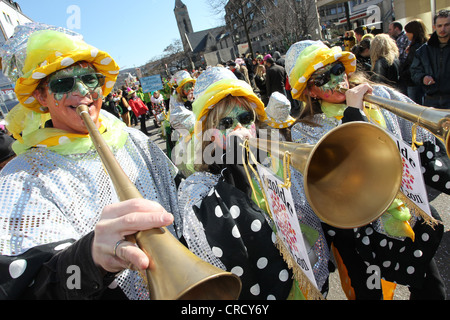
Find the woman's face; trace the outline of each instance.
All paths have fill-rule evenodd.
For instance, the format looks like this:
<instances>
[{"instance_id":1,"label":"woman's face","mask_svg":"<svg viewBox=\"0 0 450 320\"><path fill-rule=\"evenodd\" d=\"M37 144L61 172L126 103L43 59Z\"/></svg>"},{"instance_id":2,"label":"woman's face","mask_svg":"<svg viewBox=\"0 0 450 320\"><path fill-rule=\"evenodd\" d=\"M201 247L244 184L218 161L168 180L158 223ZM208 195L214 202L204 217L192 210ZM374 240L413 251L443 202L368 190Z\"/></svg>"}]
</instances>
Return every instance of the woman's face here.
<instances>
[{"instance_id":1,"label":"woman's face","mask_svg":"<svg viewBox=\"0 0 450 320\"><path fill-rule=\"evenodd\" d=\"M232 136L237 136L242 139L251 138L255 138L256 136L255 116L253 111L249 111L241 105L237 104L229 108L229 112L224 115L214 127L212 136L211 141L219 147L225 150L227 145L227 140Z\"/></svg>"},{"instance_id":2,"label":"woman's face","mask_svg":"<svg viewBox=\"0 0 450 320\"><path fill-rule=\"evenodd\" d=\"M405 32L407 37L409 41L412 41L413 39L413 35L414 37L413 33Z\"/></svg>"},{"instance_id":3,"label":"woman's face","mask_svg":"<svg viewBox=\"0 0 450 320\"><path fill-rule=\"evenodd\" d=\"M35 91L34 96L40 103L43 106L48 108L53 122L53 127L74 133L86 134L88 131L83 121L76 111L76 107L83 104L89 106L89 113L96 126L100 125L98 119L102 104L103 94L101 86L102 85L101 76L97 74L95 68L91 65L87 63L80 63L64 69L60 70L49 76L48 80L44 87L45 92L38 90Z\"/></svg>"},{"instance_id":4,"label":"woman's face","mask_svg":"<svg viewBox=\"0 0 450 320\"><path fill-rule=\"evenodd\" d=\"M309 89L309 93L312 98L314 98L332 103L341 103L345 102L345 93L338 91L338 88L349 88L348 78L343 65L338 63L339 64L331 64L317 70L311 77L309 81L310 84Z\"/></svg>"}]
</instances>

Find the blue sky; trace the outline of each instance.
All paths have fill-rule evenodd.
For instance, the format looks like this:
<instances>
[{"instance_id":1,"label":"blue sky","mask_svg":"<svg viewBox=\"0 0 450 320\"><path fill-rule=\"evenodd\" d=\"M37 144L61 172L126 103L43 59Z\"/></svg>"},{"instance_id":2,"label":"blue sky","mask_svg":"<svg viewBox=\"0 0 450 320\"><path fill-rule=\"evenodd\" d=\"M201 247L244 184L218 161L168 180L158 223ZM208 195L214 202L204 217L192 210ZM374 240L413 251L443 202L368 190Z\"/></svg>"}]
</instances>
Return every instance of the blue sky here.
<instances>
[{"instance_id":1,"label":"blue sky","mask_svg":"<svg viewBox=\"0 0 450 320\"><path fill-rule=\"evenodd\" d=\"M160 56L165 48L175 40L180 38L174 14L175 0L133 0L129 1L109 0L16 0L21 7L24 14L34 21L69 28L83 35L86 42L108 53L114 58L121 68L139 67L154 57ZM207 0L182 0L188 9L194 31L200 31L222 25L221 17L214 17ZM78 16L75 10L80 10Z\"/></svg>"}]
</instances>

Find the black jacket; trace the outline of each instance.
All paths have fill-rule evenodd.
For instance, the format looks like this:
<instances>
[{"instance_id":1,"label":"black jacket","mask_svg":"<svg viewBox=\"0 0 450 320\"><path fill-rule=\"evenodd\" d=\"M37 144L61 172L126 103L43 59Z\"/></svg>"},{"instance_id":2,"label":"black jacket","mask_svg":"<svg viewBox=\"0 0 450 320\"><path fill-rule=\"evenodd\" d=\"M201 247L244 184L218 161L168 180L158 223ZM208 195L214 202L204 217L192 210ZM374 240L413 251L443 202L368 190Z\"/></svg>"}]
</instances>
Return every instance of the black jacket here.
<instances>
[{"instance_id":1,"label":"black jacket","mask_svg":"<svg viewBox=\"0 0 450 320\"><path fill-rule=\"evenodd\" d=\"M416 86L412 79L410 68L415 56L415 54L418 48L420 48L423 44L419 43L415 43L410 45L408 54L403 64L401 64L400 71L400 81L406 85L407 86L412 87Z\"/></svg>"},{"instance_id":2,"label":"black jacket","mask_svg":"<svg viewBox=\"0 0 450 320\"><path fill-rule=\"evenodd\" d=\"M383 84L386 84L393 87L397 87L399 79L400 67L400 63L397 58L392 65L389 65L386 59L382 57L378 59L375 63L373 67L373 74L371 78L372 81Z\"/></svg>"},{"instance_id":3,"label":"black jacket","mask_svg":"<svg viewBox=\"0 0 450 320\"><path fill-rule=\"evenodd\" d=\"M436 33L435 31L428 41L417 50L414 59L410 68L412 79L417 85L421 85L427 95L448 95L450 92L450 44L441 47ZM435 84L429 85L423 85L423 78L428 75L431 76L435 80Z\"/></svg>"},{"instance_id":4,"label":"black jacket","mask_svg":"<svg viewBox=\"0 0 450 320\"><path fill-rule=\"evenodd\" d=\"M287 74L284 68L283 67L276 64L273 64L271 67L266 69L266 79L267 95L270 97L273 92L279 92L285 95L286 95L285 86Z\"/></svg>"}]
</instances>

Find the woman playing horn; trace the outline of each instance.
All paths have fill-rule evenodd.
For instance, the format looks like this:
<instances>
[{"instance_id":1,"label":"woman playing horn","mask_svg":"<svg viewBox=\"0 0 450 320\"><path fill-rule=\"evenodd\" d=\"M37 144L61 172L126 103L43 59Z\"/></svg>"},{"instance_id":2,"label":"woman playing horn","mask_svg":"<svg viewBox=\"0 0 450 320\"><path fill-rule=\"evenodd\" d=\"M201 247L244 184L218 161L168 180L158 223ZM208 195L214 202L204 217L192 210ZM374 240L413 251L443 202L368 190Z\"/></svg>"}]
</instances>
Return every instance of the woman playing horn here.
<instances>
[{"instance_id":1,"label":"woman playing horn","mask_svg":"<svg viewBox=\"0 0 450 320\"><path fill-rule=\"evenodd\" d=\"M245 82L237 79L232 72L224 68L216 67L205 70L197 79L193 108L197 121L189 150L195 150L194 172L179 186L179 201L183 214L183 235L190 249L203 259L219 267L240 275L243 285L241 299L304 299L304 292L300 291L298 284L292 282L292 273L278 251L274 243L273 225L264 209L261 196L253 197L252 186L260 191L258 183L252 179L250 183L243 166L241 146L232 137L243 139L257 136L261 123L274 124L266 115L262 101L255 95L251 87ZM313 234L311 247L313 247L314 273L320 290L328 277L328 253L319 221L318 225L303 227ZM308 298L314 297L311 290Z\"/></svg>"},{"instance_id":2,"label":"woman playing horn","mask_svg":"<svg viewBox=\"0 0 450 320\"><path fill-rule=\"evenodd\" d=\"M344 291L349 299L373 299L388 298L388 289L393 287L390 281L410 286L411 299L445 298L445 291L433 258L442 236L442 225L437 224L432 227L426 224L400 201L396 200L389 210L380 218L365 226L352 229L340 229L323 223L323 227L326 232L328 242L333 251L339 270ZM363 117L363 97L366 92L392 99L405 101L409 99L389 87L378 85L369 85L365 79L355 74L356 66L355 56L349 52L344 52L338 47L329 48L319 41L302 41L293 45L289 50L286 57L286 66L294 98L303 101L305 106L296 124L291 127L292 141L315 144L326 133L343 122L371 120L403 140L411 142L411 124L387 111L372 110ZM379 282L374 286L367 286L369 278L373 273L367 273L370 266L379 268L383 282L382 290ZM400 232L390 227L405 224L391 223L398 220L410 221L412 229L408 226ZM434 141L434 137L423 130L419 134L424 141ZM339 88L352 88L343 94Z\"/></svg>"}]
</instances>

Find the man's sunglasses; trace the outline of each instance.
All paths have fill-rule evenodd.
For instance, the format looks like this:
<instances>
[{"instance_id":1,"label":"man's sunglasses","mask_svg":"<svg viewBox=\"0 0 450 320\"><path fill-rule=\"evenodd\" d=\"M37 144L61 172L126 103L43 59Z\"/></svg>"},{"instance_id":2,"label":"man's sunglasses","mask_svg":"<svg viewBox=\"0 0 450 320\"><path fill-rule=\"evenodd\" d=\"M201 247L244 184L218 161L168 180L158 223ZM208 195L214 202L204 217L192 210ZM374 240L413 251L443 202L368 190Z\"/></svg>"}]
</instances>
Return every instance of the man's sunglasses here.
<instances>
[{"instance_id":1,"label":"man's sunglasses","mask_svg":"<svg viewBox=\"0 0 450 320\"><path fill-rule=\"evenodd\" d=\"M248 125L255 121L255 117L253 112L249 111L251 112L245 112L240 114L235 118L231 117L227 117L223 118L219 121L219 129L224 130L226 130L234 127L236 122L235 121L235 120L242 125Z\"/></svg>"},{"instance_id":2,"label":"man's sunglasses","mask_svg":"<svg viewBox=\"0 0 450 320\"><path fill-rule=\"evenodd\" d=\"M50 81L49 86L50 90L54 93L58 94L71 92L75 86L76 80L77 78L89 88L93 90L104 85L105 81L105 76L99 73L94 73L92 74L88 74L79 76L75 76L57 79Z\"/></svg>"},{"instance_id":3,"label":"man's sunglasses","mask_svg":"<svg viewBox=\"0 0 450 320\"><path fill-rule=\"evenodd\" d=\"M320 87L324 85L330 81L331 79L331 74L335 75L337 76L342 74L345 72L345 68L343 64L341 63L337 63L327 71L313 76L311 80L315 86Z\"/></svg>"}]
</instances>

